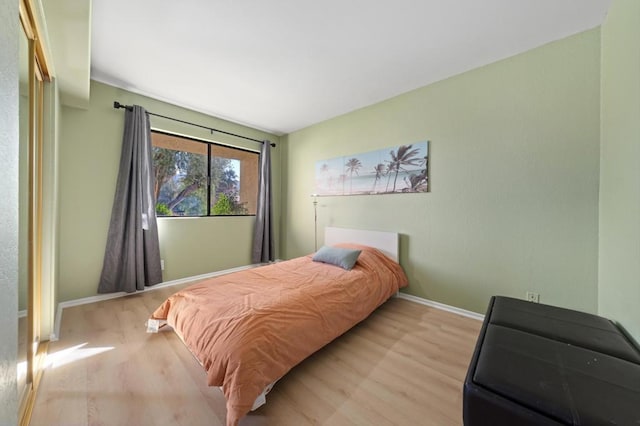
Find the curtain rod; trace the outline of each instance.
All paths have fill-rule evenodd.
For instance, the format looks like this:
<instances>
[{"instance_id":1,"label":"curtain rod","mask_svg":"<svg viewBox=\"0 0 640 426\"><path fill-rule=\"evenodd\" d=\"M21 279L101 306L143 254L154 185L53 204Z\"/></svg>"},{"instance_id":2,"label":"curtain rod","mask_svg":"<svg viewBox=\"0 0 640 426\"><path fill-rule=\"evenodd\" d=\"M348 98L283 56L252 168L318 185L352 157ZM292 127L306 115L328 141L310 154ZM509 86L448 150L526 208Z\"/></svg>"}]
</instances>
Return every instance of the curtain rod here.
<instances>
[{"instance_id":1,"label":"curtain rod","mask_svg":"<svg viewBox=\"0 0 640 426\"><path fill-rule=\"evenodd\" d=\"M228 132L206 126L182 120L158 114L147 111L147 114L171 120L198 127L209 130L211 133L216 132L252 141L259 143L264 143L264 141ZM118 102L119 101L114 101L113 106L116 110L122 108L131 111L133 110L133 106L128 105L124 105ZM276 147L276 143L270 143L271 147Z\"/></svg>"}]
</instances>

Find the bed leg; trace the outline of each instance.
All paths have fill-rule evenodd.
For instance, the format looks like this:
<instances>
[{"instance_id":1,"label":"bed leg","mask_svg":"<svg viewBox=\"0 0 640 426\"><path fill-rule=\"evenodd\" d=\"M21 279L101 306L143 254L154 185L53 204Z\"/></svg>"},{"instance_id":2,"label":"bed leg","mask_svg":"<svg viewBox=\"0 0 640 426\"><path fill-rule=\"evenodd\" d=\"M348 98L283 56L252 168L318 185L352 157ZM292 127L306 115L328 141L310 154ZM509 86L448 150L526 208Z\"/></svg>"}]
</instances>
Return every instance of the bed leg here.
<instances>
[{"instance_id":1,"label":"bed leg","mask_svg":"<svg viewBox=\"0 0 640 426\"><path fill-rule=\"evenodd\" d=\"M163 327L167 324L166 320L149 319L146 323L147 327L147 333L156 333L160 330L159 329Z\"/></svg>"}]
</instances>

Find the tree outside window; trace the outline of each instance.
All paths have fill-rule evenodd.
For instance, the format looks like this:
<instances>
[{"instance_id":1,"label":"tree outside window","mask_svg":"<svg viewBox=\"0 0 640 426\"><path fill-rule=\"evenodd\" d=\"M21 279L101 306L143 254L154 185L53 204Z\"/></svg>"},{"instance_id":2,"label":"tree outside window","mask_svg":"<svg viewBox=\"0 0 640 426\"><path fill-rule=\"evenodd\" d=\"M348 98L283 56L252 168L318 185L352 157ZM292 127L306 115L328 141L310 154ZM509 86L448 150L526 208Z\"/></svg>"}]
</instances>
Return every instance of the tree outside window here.
<instances>
[{"instance_id":1,"label":"tree outside window","mask_svg":"<svg viewBox=\"0 0 640 426\"><path fill-rule=\"evenodd\" d=\"M155 171L155 185L156 215L161 216L208 216L231 215L255 215L259 153L159 132L152 131L153 158Z\"/></svg>"}]
</instances>

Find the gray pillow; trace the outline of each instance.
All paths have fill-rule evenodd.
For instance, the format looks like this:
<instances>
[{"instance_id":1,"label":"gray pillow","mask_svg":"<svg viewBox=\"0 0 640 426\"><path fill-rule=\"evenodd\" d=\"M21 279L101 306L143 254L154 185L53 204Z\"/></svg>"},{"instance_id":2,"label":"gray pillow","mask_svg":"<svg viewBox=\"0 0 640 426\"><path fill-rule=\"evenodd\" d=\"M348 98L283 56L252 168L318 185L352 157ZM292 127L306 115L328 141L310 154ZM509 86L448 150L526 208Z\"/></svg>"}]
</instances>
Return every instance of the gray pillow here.
<instances>
[{"instance_id":1,"label":"gray pillow","mask_svg":"<svg viewBox=\"0 0 640 426\"><path fill-rule=\"evenodd\" d=\"M313 261L327 263L341 267L346 270L351 270L354 266L361 251L362 250L344 248L324 246L315 253L312 259Z\"/></svg>"}]
</instances>

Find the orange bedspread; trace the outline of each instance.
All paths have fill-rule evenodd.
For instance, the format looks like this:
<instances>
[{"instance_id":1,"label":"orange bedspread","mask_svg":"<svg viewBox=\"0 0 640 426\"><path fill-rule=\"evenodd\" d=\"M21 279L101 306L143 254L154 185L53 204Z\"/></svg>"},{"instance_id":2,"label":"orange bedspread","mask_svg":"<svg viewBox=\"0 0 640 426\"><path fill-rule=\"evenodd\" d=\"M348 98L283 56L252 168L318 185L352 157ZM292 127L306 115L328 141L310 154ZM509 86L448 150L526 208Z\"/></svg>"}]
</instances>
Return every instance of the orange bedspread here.
<instances>
[{"instance_id":1,"label":"orange bedspread","mask_svg":"<svg viewBox=\"0 0 640 426\"><path fill-rule=\"evenodd\" d=\"M311 255L208 279L187 288L168 298L152 315L152 319L165 319L207 371L209 386L222 386L227 402L227 426L236 425L241 417L249 412L256 398L267 385L280 378L297 364L365 318L399 289L407 285L407 279L401 267L376 249L361 246L343 245L363 249L355 266L350 272L339 267L311 261Z\"/></svg>"}]
</instances>

